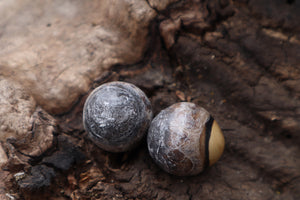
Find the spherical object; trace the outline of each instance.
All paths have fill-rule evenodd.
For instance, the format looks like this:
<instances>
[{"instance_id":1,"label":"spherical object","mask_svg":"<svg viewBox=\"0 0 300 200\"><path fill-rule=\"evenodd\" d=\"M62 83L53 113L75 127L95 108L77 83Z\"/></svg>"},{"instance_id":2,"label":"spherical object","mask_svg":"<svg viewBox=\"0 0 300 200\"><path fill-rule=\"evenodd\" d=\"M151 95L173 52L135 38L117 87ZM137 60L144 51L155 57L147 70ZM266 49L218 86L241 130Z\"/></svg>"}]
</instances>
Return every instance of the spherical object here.
<instances>
[{"instance_id":1,"label":"spherical object","mask_svg":"<svg viewBox=\"0 0 300 200\"><path fill-rule=\"evenodd\" d=\"M137 87L132 84L123 82L111 82L102 85L95 89L89 96L85 103L83 111L83 121L84 127L92 141L101 148L107 151L116 152L121 152L130 150L138 144L145 134L148 128L152 118L152 110L150 102L146 95Z\"/></svg>"},{"instance_id":2,"label":"spherical object","mask_svg":"<svg viewBox=\"0 0 300 200\"><path fill-rule=\"evenodd\" d=\"M149 128L147 137L148 149L151 156L158 165L167 172L175 175L182 176L196 175L203 171L204 169L213 164L220 158L224 150L225 142L224 137L218 124L208 112L203 108L198 106L193 103L181 102L183 103L177 103L161 111L153 120Z\"/></svg>"}]
</instances>

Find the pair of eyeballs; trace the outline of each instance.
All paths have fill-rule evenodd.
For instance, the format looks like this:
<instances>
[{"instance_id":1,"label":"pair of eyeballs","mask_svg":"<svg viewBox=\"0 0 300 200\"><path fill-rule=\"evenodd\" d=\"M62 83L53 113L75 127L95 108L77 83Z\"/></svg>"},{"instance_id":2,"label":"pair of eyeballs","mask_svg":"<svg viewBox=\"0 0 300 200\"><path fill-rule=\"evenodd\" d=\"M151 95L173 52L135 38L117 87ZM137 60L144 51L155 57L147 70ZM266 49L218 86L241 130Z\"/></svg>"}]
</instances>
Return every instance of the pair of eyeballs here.
<instances>
[{"instance_id":1,"label":"pair of eyeballs","mask_svg":"<svg viewBox=\"0 0 300 200\"><path fill-rule=\"evenodd\" d=\"M150 155L157 164L164 170L169 173L180 176L197 175L207 167L215 163L221 156L223 152L225 143L223 134L217 123L209 113L204 108L200 107L193 103L183 102L174 104L163 110L152 120L152 109L151 104L144 92L134 85L129 83L116 81L104 84L95 89L86 100L83 111L83 121L84 127L92 141L98 146L104 150L112 152L122 152L131 150L137 146L148 130L147 141L148 148Z\"/></svg>"}]
</instances>

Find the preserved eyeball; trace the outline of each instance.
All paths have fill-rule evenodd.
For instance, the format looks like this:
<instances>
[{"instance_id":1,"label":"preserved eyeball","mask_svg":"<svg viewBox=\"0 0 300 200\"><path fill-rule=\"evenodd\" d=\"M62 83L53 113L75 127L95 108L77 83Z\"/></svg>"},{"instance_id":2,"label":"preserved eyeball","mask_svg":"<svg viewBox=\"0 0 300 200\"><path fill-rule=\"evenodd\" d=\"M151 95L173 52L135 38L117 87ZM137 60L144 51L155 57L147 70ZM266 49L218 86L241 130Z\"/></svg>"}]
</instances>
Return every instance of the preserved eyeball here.
<instances>
[{"instance_id":1,"label":"preserved eyeball","mask_svg":"<svg viewBox=\"0 0 300 200\"><path fill-rule=\"evenodd\" d=\"M151 104L144 92L134 85L129 83L121 82L116 81L104 84L95 89L86 100L83 111L83 121L84 127L92 141L101 148L107 151L114 152L121 152L133 149L140 141L146 133L152 118L152 111Z\"/></svg>"},{"instance_id":2,"label":"preserved eyeball","mask_svg":"<svg viewBox=\"0 0 300 200\"><path fill-rule=\"evenodd\" d=\"M147 139L148 149L151 156L158 165L167 172L175 175L182 176L196 175L203 171L206 167L213 165L221 156L224 150L225 142L224 137L220 128L216 121L213 118L205 109L194 104L194 103L183 102L181 103L177 103L163 110L154 118L149 127Z\"/></svg>"}]
</instances>

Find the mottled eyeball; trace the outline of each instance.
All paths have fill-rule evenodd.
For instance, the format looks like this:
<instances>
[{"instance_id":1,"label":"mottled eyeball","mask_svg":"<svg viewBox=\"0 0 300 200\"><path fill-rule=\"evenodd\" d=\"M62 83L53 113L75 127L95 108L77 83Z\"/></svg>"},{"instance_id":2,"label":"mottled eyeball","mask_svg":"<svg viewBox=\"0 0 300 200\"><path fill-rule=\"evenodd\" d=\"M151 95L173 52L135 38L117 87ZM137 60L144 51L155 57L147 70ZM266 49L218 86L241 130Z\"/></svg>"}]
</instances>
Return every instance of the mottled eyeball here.
<instances>
[{"instance_id":1,"label":"mottled eyeball","mask_svg":"<svg viewBox=\"0 0 300 200\"><path fill-rule=\"evenodd\" d=\"M149 127L147 139L148 149L151 156L158 165L164 170L169 173L180 176L184 176L197 175L209 166L213 165L221 156L224 150L225 142L224 137L220 128L216 121L213 118L204 108L200 107L193 103L181 102L182 103L177 103L163 110L154 118Z\"/></svg>"},{"instance_id":2,"label":"mottled eyeball","mask_svg":"<svg viewBox=\"0 0 300 200\"><path fill-rule=\"evenodd\" d=\"M98 87L90 94L85 103L83 111L83 121L84 127L92 141L101 148L107 151L114 152L124 152L133 149L140 141L146 133L152 118L152 111L151 104L144 92L134 85L129 83L116 81L104 84Z\"/></svg>"}]
</instances>

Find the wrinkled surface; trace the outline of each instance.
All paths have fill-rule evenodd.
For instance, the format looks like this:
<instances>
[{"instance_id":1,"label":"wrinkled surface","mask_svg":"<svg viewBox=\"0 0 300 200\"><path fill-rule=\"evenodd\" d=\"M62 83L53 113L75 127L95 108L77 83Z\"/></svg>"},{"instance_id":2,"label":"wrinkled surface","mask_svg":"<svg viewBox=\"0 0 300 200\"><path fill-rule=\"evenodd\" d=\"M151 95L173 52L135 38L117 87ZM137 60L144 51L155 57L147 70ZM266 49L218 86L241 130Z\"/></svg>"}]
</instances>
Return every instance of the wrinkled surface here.
<instances>
[{"instance_id":1,"label":"wrinkled surface","mask_svg":"<svg viewBox=\"0 0 300 200\"><path fill-rule=\"evenodd\" d=\"M50 113L58 114L68 111L77 101L79 96L86 92L89 88L90 84L112 65L121 63L125 64L137 62L143 55L147 41L145 38L148 33L147 27L154 16L154 12L145 1L136 1L132 0L124 1L89 1L71 0L62 2L58 0L54 1L49 0L41 2L26 1L2 1L0 5L0 43L1 47L0 54L0 65L1 73L8 77L12 77L30 90L37 103Z\"/></svg>"},{"instance_id":2,"label":"wrinkled surface","mask_svg":"<svg viewBox=\"0 0 300 200\"><path fill-rule=\"evenodd\" d=\"M10 80L0 77L0 122L1 126L0 135L0 140L4 146L10 146L11 149L15 149L18 154L20 153L26 156L39 156L52 146L54 127L54 118L38 107L36 107L36 103L34 100L24 88L18 84ZM5 158L5 156L1 156L1 158Z\"/></svg>"},{"instance_id":3,"label":"wrinkled surface","mask_svg":"<svg viewBox=\"0 0 300 200\"><path fill-rule=\"evenodd\" d=\"M45 119L55 118L50 127L55 126L52 146L39 156L30 157L17 151L18 146L22 151L31 149L31 144L15 145L14 140L2 141L2 162L9 163L0 174L0 198L31 199L193 199L282 199L287 200L300 199L299 123L300 119L300 57L299 1L267 0L232 0L142 1L138 0L110 1L106 0L86 1L42 1L0 1L0 64L1 84L7 82L12 91L8 92L1 86L1 112L1 125L6 123L5 127L13 127L9 135L14 136L25 133L29 129L32 116L39 116L42 124L47 124ZM147 94L153 106L154 115L174 103L181 101L191 101L207 109L218 122L225 136L226 148L220 161L198 176L177 178L162 171L152 160L148 153L145 140L134 152L115 154L104 152L87 139L82 123L82 108L89 93L102 83L116 80L128 81L138 86ZM15 179L14 174L24 174L28 181L23 189ZM59 141L61 136L75 151L62 148L66 143ZM52 175L43 175L43 170L49 168L56 173ZM74 157L82 153L86 156L78 163ZM38 108L52 115L37 115ZM57 160L70 157L60 166ZM23 89L29 98L21 99Z\"/></svg>"},{"instance_id":4,"label":"wrinkled surface","mask_svg":"<svg viewBox=\"0 0 300 200\"><path fill-rule=\"evenodd\" d=\"M24 91L24 88L10 80L0 77L0 125L1 123L0 130L1 132L0 137L0 141L6 141L7 138L13 138L20 139L31 130L31 125L32 127L31 121L32 121L31 117L35 109L36 105L34 100L28 93Z\"/></svg>"},{"instance_id":5,"label":"wrinkled surface","mask_svg":"<svg viewBox=\"0 0 300 200\"><path fill-rule=\"evenodd\" d=\"M54 139L54 130L55 122L54 118L47 113L42 109L36 105L34 98L20 85L12 80L0 77L0 177L4 184L12 186L13 184L12 174L19 170L22 170L34 158L38 158L52 147ZM1 185L0 190L0 195L1 199L10 198L9 194L4 197L5 191L5 187Z\"/></svg>"}]
</instances>

